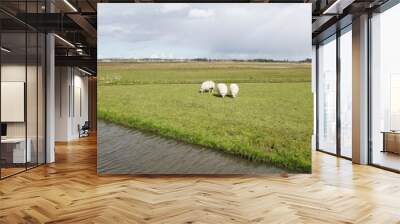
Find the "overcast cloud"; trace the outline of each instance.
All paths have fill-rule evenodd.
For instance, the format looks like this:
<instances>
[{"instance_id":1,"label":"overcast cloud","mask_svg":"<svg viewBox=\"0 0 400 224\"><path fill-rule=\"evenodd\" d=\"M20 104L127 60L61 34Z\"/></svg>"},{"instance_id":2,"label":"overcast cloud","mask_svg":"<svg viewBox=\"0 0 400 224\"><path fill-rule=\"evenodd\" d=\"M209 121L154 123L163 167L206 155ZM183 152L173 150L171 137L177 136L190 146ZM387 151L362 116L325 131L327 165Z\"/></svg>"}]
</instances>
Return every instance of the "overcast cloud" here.
<instances>
[{"instance_id":1,"label":"overcast cloud","mask_svg":"<svg viewBox=\"0 0 400 224\"><path fill-rule=\"evenodd\" d=\"M218 4L160 4L146 3L142 4L116 3L100 3L98 7L98 58L200 58L198 57L225 59L243 59L260 58L297 60L311 57L311 4L234 4L230 3Z\"/></svg>"}]
</instances>

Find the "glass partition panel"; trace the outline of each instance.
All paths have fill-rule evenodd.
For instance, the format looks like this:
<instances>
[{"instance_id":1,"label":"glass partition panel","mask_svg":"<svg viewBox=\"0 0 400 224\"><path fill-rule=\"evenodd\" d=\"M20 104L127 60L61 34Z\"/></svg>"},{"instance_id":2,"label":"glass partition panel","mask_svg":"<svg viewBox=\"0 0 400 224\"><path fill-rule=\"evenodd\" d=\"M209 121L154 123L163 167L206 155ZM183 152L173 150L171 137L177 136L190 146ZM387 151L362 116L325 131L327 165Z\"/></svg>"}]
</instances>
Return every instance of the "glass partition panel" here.
<instances>
[{"instance_id":1,"label":"glass partition panel","mask_svg":"<svg viewBox=\"0 0 400 224\"><path fill-rule=\"evenodd\" d=\"M31 154L30 148L26 141L26 101L26 76L27 72L26 61L26 36L25 32L16 32L8 33L3 32L1 35L1 43L2 47L1 54L1 120L2 137L1 142L1 172L2 178L25 170L26 168L26 162L30 162Z\"/></svg>"},{"instance_id":2,"label":"glass partition panel","mask_svg":"<svg viewBox=\"0 0 400 224\"><path fill-rule=\"evenodd\" d=\"M7 14L0 12L0 44L1 48L0 67L1 94L0 101L1 144L0 145L0 178L4 178L11 175L18 173L32 167L45 163L45 66L46 55L45 48L46 40L44 34ZM36 0L34 1L14 1L0 2L0 7L7 8L10 12L19 13L41 13L45 12L45 0Z\"/></svg>"},{"instance_id":3,"label":"glass partition panel","mask_svg":"<svg viewBox=\"0 0 400 224\"><path fill-rule=\"evenodd\" d=\"M336 44L335 35L326 42L320 45L318 49L318 104L319 108L318 113L318 148L321 150L332 153L336 153Z\"/></svg>"},{"instance_id":4,"label":"glass partition panel","mask_svg":"<svg viewBox=\"0 0 400 224\"><path fill-rule=\"evenodd\" d=\"M27 164L28 168L33 167L37 165L38 152L38 143L37 139L38 125L38 109L37 105L38 91L37 85L38 75L38 69L37 65L38 61L37 53L38 55L37 44L38 38L36 32L28 32L27 35L27 83L26 81L27 89L26 97L27 109L27 149L31 151L30 155L29 153L30 159Z\"/></svg>"},{"instance_id":5,"label":"glass partition panel","mask_svg":"<svg viewBox=\"0 0 400 224\"><path fill-rule=\"evenodd\" d=\"M39 77L40 69L39 71L40 55L39 47L40 45L40 37L37 30L29 29L27 31L27 54L28 52L27 61L27 120L27 140L30 145L32 153L31 154L31 161L28 165L28 168L36 166L39 164ZM29 13L42 13L45 5L40 1L28 1L25 11ZM34 23L39 23L39 17L31 17L30 20Z\"/></svg>"},{"instance_id":6,"label":"glass partition panel","mask_svg":"<svg viewBox=\"0 0 400 224\"><path fill-rule=\"evenodd\" d=\"M372 46L371 103L371 119L372 123L371 127L372 141L372 163L377 165L396 170L400 170L400 83L400 65L398 55L400 51L400 34L397 29L400 18L400 3L384 12L373 16L371 20Z\"/></svg>"},{"instance_id":7,"label":"glass partition panel","mask_svg":"<svg viewBox=\"0 0 400 224\"><path fill-rule=\"evenodd\" d=\"M350 158L352 157L352 37L351 26L342 31L340 38L340 104L341 138L341 155Z\"/></svg>"},{"instance_id":8,"label":"glass partition panel","mask_svg":"<svg viewBox=\"0 0 400 224\"><path fill-rule=\"evenodd\" d=\"M38 75L37 79L38 83L38 106L37 104L38 110L38 134L37 139L38 137L38 164L41 164L45 163L45 86L46 88L45 81L45 61L46 57L45 48L45 35L39 32L38 37Z\"/></svg>"}]
</instances>

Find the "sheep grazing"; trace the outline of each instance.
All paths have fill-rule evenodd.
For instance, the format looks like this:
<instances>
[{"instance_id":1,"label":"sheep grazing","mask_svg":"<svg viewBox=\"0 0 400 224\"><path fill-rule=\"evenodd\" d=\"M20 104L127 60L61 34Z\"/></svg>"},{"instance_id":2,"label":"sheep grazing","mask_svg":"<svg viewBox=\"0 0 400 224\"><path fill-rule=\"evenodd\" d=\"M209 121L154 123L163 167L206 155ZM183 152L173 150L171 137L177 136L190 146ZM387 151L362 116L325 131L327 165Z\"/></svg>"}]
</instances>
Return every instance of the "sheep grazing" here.
<instances>
[{"instance_id":1,"label":"sheep grazing","mask_svg":"<svg viewBox=\"0 0 400 224\"><path fill-rule=\"evenodd\" d=\"M234 98L238 95L239 89L239 88L238 84L232 83L234 84L230 84L230 92L232 97Z\"/></svg>"},{"instance_id":2,"label":"sheep grazing","mask_svg":"<svg viewBox=\"0 0 400 224\"><path fill-rule=\"evenodd\" d=\"M209 81L204 81L201 85L199 92L201 93L205 92L209 92L212 93L215 88L215 83L213 81L207 80Z\"/></svg>"},{"instance_id":3,"label":"sheep grazing","mask_svg":"<svg viewBox=\"0 0 400 224\"><path fill-rule=\"evenodd\" d=\"M228 88L226 84L222 83L218 83L217 85L217 89L220 96L223 97L228 93Z\"/></svg>"}]
</instances>

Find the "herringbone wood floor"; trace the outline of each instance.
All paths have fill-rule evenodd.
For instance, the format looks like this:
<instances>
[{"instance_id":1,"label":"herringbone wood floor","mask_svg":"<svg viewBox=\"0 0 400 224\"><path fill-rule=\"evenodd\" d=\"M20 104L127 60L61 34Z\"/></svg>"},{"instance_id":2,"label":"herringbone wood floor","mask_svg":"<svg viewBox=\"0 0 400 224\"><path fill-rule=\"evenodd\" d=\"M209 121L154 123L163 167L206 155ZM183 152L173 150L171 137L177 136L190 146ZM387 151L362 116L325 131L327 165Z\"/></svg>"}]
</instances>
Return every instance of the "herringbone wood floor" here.
<instances>
[{"instance_id":1,"label":"herringbone wood floor","mask_svg":"<svg viewBox=\"0 0 400 224\"><path fill-rule=\"evenodd\" d=\"M137 177L121 176L96 176L96 139L92 137L80 141L57 145L57 163L40 167L10 178L0 181L0 223L173 223L375 223L400 223L400 175L371 167L354 165L348 161L317 152L313 153L313 175L299 175L259 177Z\"/></svg>"}]
</instances>

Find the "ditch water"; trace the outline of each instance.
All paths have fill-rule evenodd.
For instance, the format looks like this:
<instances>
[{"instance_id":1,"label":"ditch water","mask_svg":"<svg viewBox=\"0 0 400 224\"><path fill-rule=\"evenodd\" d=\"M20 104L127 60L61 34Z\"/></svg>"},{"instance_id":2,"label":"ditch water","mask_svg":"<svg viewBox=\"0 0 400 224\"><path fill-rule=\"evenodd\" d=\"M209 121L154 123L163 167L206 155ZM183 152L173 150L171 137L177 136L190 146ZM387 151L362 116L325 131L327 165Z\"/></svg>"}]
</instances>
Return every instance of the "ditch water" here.
<instances>
[{"instance_id":1,"label":"ditch water","mask_svg":"<svg viewBox=\"0 0 400 224\"><path fill-rule=\"evenodd\" d=\"M214 150L195 145L188 144L131 129L99 120L98 123L98 159L97 169L99 174L200 174L237 174L260 175L281 173L285 171L266 164L252 162L248 160Z\"/></svg>"}]
</instances>

